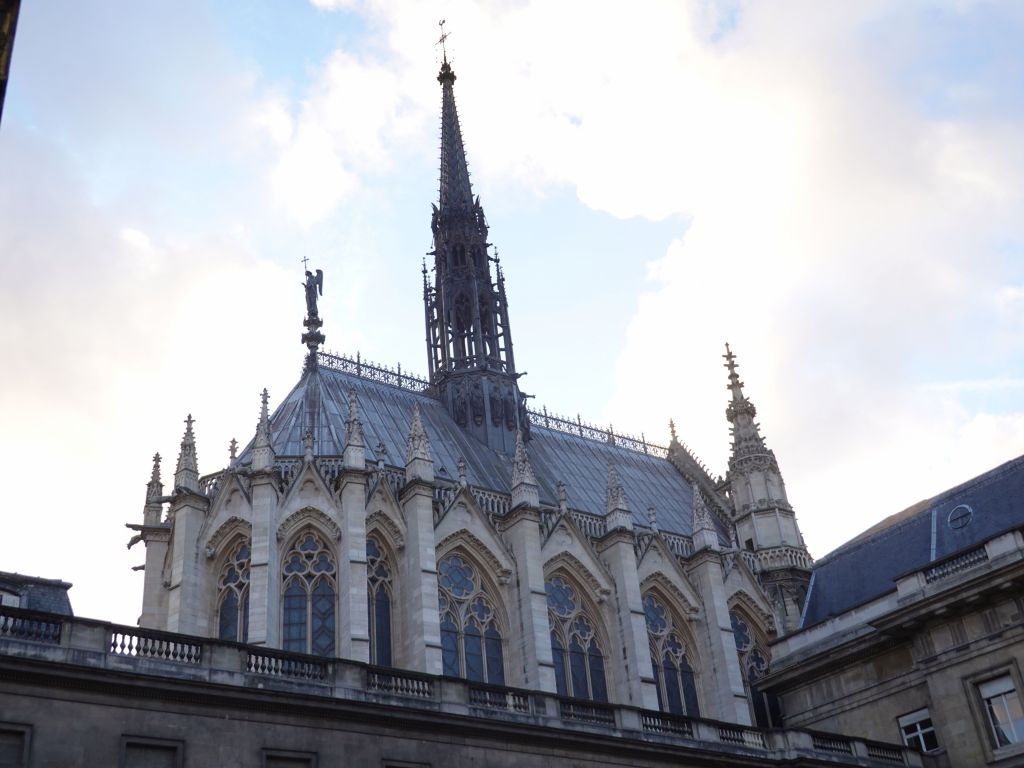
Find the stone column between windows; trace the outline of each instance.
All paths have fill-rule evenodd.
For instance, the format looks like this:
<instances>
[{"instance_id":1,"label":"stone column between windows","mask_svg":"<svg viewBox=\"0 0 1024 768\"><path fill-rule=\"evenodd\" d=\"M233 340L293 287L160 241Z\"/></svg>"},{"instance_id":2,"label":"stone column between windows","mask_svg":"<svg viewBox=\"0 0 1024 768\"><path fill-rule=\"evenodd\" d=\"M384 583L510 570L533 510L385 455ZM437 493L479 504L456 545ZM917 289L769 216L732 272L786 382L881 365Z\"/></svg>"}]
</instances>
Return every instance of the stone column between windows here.
<instances>
[{"instance_id":1,"label":"stone column between windows","mask_svg":"<svg viewBox=\"0 0 1024 768\"><path fill-rule=\"evenodd\" d=\"M281 592L280 553L276 537L276 522L278 507L278 495L274 485L273 473L269 470L254 473L252 477L252 531L250 573L249 628L248 641L253 644L280 647L279 625Z\"/></svg>"},{"instance_id":2,"label":"stone column between windows","mask_svg":"<svg viewBox=\"0 0 1024 768\"><path fill-rule=\"evenodd\" d=\"M400 501L407 524L405 555L400 561L401 572L400 595L402 637L399 649L402 657L395 662L400 666L427 673L441 675L442 669L436 557L433 515L433 485L428 480L411 479L402 491Z\"/></svg>"},{"instance_id":3,"label":"stone column between windows","mask_svg":"<svg viewBox=\"0 0 1024 768\"><path fill-rule=\"evenodd\" d=\"M346 469L341 477L341 517L342 539L338 565L340 657L365 662L369 661L368 594L366 556L366 470Z\"/></svg>"},{"instance_id":4,"label":"stone column between windows","mask_svg":"<svg viewBox=\"0 0 1024 768\"><path fill-rule=\"evenodd\" d=\"M611 648L607 654L614 676L618 703L658 710L658 700L651 661L646 623L641 594L632 532L625 529L617 529L608 534L598 544L599 551L615 582L615 607L622 645L625 652L624 664L617 663L616 655Z\"/></svg>"},{"instance_id":5,"label":"stone column between windows","mask_svg":"<svg viewBox=\"0 0 1024 768\"><path fill-rule=\"evenodd\" d=\"M697 551L690 559L687 573L697 588L704 607L706 632L699 639L701 647L701 667L699 671L704 696L702 702L709 710L701 713L706 717L750 726L751 718L730 619L720 553L712 549Z\"/></svg>"},{"instance_id":6,"label":"stone column between windows","mask_svg":"<svg viewBox=\"0 0 1024 768\"><path fill-rule=\"evenodd\" d=\"M160 538L151 536L145 541L146 549L144 576L143 610L139 621L140 627L167 630L167 596L163 583L163 569L170 535L169 531Z\"/></svg>"},{"instance_id":7,"label":"stone column between windows","mask_svg":"<svg viewBox=\"0 0 1024 768\"><path fill-rule=\"evenodd\" d=\"M200 632L198 613L200 609L200 569L198 540L209 502L203 497L190 491L180 491L172 503L171 512L173 519L171 575L168 600L167 631L196 635Z\"/></svg>"},{"instance_id":8,"label":"stone column between windows","mask_svg":"<svg viewBox=\"0 0 1024 768\"><path fill-rule=\"evenodd\" d=\"M519 617L519 632L515 626L509 628L509 664L512 674L508 684L554 693L557 689L553 662L541 548L538 510L524 506L512 511L502 523L505 540L511 548L515 560L516 574L515 593L517 597L514 613Z\"/></svg>"}]
</instances>

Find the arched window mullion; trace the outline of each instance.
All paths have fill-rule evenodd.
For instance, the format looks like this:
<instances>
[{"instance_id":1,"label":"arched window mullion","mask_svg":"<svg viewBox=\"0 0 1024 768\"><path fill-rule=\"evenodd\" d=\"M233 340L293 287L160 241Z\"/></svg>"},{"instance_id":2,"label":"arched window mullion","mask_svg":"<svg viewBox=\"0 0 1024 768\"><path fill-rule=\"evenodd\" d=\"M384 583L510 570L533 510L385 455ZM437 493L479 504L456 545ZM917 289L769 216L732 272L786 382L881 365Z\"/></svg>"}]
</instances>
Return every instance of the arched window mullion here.
<instances>
[{"instance_id":1,"label":"arched window mullion","mask_svg":"<svg viewBox=\"0 0 1024 768\"><path fill-rule=\"evenodd\" d=\"M439 604L442 627L442 663L444 674L481 682L505 685L503 651L504 641L492 599L475 568L460 554L449 554L438 563Z\"/></svg>"},{"instance_id":2,"label":"arched window mullion","mask_svg":"<svg viewBox=\"0 0 1024 768\"><path fill-rule=\"evenodd\" d=\"M286 650L325 656L334 656L336 647L337 617L337 570L333 553L319 535L312 530L306 530L297 537L283 559L282 575L283 581L282 606L282 647Z\"/></svg>"},{"instance_id":3,"label":"arched window mullion","mask_svg":"<svg viewBox=\"0 0 1024 768\"><path fill-rule=\"evenodd\" d=\"M554 576L546 582L547 602L557 689L560 695L603 701L607 701L607 691L604 667L604 655L594 629L596 625L589 613L585 611L573 588L563 576Z\"/></svg>"},{"instance_id":4,"label":"arched window mullion","mask_svg":"<svg viewBox=\"0 0 1024 768\"><path fill-rule=\"evenodd\" d=\"M218 575L217 620L218 638L222 640L246 642L248 631L248 584L251 553L248 541L242 541L237 543L229 550L229 554Z\"/></svg>"}]
</instances>

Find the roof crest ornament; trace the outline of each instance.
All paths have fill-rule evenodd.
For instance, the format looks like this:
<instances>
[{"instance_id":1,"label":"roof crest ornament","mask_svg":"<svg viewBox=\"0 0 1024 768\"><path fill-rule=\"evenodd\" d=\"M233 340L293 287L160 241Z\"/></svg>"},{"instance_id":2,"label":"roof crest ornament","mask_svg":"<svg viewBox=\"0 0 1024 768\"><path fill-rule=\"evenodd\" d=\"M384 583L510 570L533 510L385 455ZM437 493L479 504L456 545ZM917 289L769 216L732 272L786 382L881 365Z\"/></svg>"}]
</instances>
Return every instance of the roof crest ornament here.
<instances>
[{"instance_id":1,"label":"roof crest ornament","mask_svg":"<svg viewBox=\"0 0 1024 768\"><path fill-rule=\"evenodd\" d=\"M407 465L417 459L432 462L428 438L422 420L420 409L418 403L414 405L413 414L407 445Z\"/></svg>"},{"instance_id":2,"label":"roof crest ornament","mask_svg":"<svg viewBox=\"0 0 1024 768\"><path fill-rule=\"evenodd\" d=\"M345 438L345 447L351 446L361 448L365 447L365 440L361 421L359 415L358 397L354 388L350 388L348 395L348 417L345 423L346 427Z\"/></svg>"},{"instance_id":3,"label":"roof crest ornament","mask_svg":"<svg viewBox=\"0 0 1024 768\"><path fill-rule=\"evenodd\" d=\"M629 505L625 493L621 478L614 464L609 461L608 468L608 474L606 504L606 512L609 513L616 511L629 511Z\"/></svg>"},{"instance_id":4,"label":"roof crest ornament","mask_svg":"<svg viewBox=\"0 0 1024 768\"><path fill-rule=\"evenodd\" d=\"M147 494L146 499L147 503L152 503L158 501L163 494L163 487L161 479L161 472L160 468L161 458L160 454L156 453L153 458L153 464L150 481L147 486Z\"/></svg>"}]
</instances>

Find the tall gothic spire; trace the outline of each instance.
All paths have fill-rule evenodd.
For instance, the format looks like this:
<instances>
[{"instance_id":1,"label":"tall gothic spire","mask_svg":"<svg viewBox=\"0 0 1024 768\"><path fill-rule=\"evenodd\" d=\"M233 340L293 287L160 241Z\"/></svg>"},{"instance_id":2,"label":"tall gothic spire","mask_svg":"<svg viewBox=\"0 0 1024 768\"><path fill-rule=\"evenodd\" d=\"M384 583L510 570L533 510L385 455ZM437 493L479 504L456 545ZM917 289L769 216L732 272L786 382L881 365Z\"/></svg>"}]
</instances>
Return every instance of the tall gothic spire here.
<instances>
[{"instance_id":1,"label":"tall gothic spire","mask_svg":"<svg viewBox=\"0 0 1024 768\"><path fill-rule=\"evenodd\" d=\"M512 454L515 432L521 429L528 440L528 425L517 383L504 282L496 256L489 255L488 228L480 199L473 193L454 94L455 75L446 55L437 78L441 86L441 145L438 202L434 205L431 226L433 237L434 277L432 286L424 265L424 299L430 381L458 424L486 444ZM491 261L497 264L494 276L491 270Z\"/></svg>"}]
</instances>

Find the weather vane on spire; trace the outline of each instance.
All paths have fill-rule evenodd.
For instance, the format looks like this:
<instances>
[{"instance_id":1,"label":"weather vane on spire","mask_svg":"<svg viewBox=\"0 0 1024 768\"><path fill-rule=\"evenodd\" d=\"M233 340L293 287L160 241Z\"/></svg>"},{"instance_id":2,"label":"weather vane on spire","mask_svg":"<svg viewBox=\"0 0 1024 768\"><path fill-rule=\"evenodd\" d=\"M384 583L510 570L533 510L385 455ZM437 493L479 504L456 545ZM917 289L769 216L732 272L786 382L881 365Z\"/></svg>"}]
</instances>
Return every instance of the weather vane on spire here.
<instances>
[{"instance_id":1,"label":"weather vane on spire","mask_svg":"<svg viewBox=\"0 0 1024 768\"><path fill-rule=\"evenodd\" d=\"M442 46L443 55L444 61L447 61L446 52L446 47L445 43L450 33L445 32L444 26L447 20L443 19L439 21L439 26L441 30L441 34L437 43Z\"/></svg>"}]
</instances>

